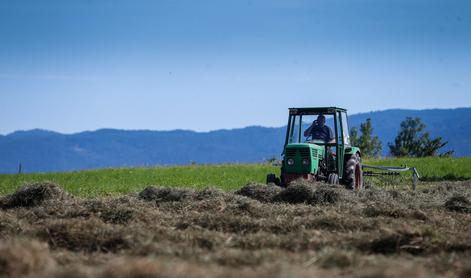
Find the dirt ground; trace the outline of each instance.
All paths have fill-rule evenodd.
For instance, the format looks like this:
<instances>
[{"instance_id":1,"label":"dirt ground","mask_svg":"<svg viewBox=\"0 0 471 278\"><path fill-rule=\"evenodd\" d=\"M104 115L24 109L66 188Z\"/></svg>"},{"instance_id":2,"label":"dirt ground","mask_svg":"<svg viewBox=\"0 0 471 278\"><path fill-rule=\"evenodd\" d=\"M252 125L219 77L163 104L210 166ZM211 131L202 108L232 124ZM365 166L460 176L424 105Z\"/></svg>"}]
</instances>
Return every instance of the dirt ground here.
<instances>
[{"instance_id":1,"label":"dirt ground","mask_svg":"<svg viewBox=\"0 0 471 278\"><path fill-rule=\"evenodd\" d=\"M436 183L416 192L372 189L358 192L322 185L297 184L287 189L251 183L236 192L225 192L212 188L200 191L172 188L150 187L137 194L98 199L84 199L72 196L53 184L33 184L23 187L13 194L0 198L0 276L19 277L288 277L471 277L471 181Z\"/></svg>"}]
</instances>

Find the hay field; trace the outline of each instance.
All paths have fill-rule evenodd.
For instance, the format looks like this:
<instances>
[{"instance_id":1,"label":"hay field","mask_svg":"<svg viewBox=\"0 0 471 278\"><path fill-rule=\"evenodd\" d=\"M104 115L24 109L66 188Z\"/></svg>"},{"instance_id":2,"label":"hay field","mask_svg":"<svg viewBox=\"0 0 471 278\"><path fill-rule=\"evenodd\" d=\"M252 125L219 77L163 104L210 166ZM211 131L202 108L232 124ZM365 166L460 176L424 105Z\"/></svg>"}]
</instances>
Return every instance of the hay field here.
<instances>
[{"instance_id":1,"label":"hay field","mask_svg":"<svg viewBox=\"0 0 471 278\"><path fill-rule=\"evenodd\" d=\"M223 191L215 188L197 189L148 187L139 192L116 196L91 198L74 196L58 185L47 183L30 184L0 198L0 275L14 277L287 277L470 277L471 270L471 181L433 183L416 192L395 190L373 189L356 192L320 184L297 184L287 189L253 183L234 191Z\"/></svg>"}]
</instances>

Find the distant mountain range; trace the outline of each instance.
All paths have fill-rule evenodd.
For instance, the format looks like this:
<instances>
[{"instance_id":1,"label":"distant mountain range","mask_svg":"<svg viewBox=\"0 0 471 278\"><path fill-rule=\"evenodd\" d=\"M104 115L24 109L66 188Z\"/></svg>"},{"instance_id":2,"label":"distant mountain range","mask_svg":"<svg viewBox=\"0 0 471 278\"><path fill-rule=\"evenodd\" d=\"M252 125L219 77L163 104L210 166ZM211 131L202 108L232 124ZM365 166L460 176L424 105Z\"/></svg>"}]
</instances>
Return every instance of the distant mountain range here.
<instances>
[{"instance_id":1,"label":"distant mountain range","mask_svg":"<svg viewBox=\"0 0 471 278\"><path fill-rule=\"evenodd\" d=\"M0 173L16 173L20 162L24 172L37 172L64 171L111 167L149 166L164 165L177 165L195 163L240 163L261 162L273 157L280 157L284 140L285 127L275 128L253 126L240 129L222 130L207 132L196 132L183 130L165 131L151 131L143 130L135 131L104 129L67 135L43 130L19 131L0 137ZM383 144L383 154L388 155L387 143L393 141L398 131L400 122L407 117L420 117L426 125L432 136L440 136L449 143L445 149L454 149L456 156L471 156L471 108L453 109L407 110L398 109L358 114L350 116L350 127L358 126L368 118L372 119L375 134L379 136Z\"/></svg>"}]
</instances>

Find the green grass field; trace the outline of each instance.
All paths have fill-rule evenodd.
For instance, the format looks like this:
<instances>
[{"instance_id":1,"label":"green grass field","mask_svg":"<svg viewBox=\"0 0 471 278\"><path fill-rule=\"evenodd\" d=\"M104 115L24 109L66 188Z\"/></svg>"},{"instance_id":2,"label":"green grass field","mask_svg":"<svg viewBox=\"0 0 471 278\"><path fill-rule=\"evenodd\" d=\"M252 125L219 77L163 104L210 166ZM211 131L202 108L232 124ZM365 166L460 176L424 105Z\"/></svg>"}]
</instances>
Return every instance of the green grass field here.
<instances>
[{"instance_id":1,"label":"green grass field","mask_svg":"<svg viewBox=\"0 0 471 278\"><path fill-rule=\"evenodd\" d=\"M61 185L68 191L81 196L101 196L140 191L147 186L151 185L172 186L177 186L201 188L212 186L229 190L236 189L250 182L264 182L268 172L279 171L277 167L265 164L239 165L234 164L230 165L201 165L168 167L146 168L128 168L106 169L73 172L55 173L43 173L12 175L0 175L0 194L10 193L22 184L39 181L50 181Z\"/></svg>"},{"instance_id":2,"label":"green grass field","mask_svg":"<svg viewBox=\"0 0 471 278\"><path fill-rule=\"evenodd\" d=\"M200 188L212 186L228 190L233 190L241 187L250 182L264 182L268 172L279 173L279 168L268 164L229 164L225 165L202 165L148 168L125 168L56 173L42 173L11 175L0 175L0 194L10 193L23 184L40 181L50 181L61 185L68 191L79 196L88 197L114 195L132 192L137 192L150 185L173 186L178 186ZM363 163L373 165L398 166L404 165L417 167L423 181L456 180L471 179L471 158L406 158L402 159L367 160Z\"/></svg>"}]
</instances>

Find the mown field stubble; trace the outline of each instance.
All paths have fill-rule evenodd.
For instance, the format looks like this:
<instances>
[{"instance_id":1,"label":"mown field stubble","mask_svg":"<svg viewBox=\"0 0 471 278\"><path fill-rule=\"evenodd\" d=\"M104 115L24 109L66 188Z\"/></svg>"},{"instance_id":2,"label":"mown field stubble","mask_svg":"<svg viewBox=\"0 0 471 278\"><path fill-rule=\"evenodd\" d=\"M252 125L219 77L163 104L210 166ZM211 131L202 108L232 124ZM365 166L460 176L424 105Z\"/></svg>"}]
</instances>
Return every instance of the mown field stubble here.
<instances>
[{"instance_id":1,"label":"mown field stubble","mask_svg":"<svg viewBox=\"0 0 471 278\"><path fill-rule=\"evenodd\" d=\"M95 198L74 196L53 183L36 183L28 185L0 198L0 267L4 276L57 277L251 277L431 277L435 276L466 277L471 276L471 181L436 182L416 191L373 189L356 192L321 184L296 184L287 189L253 183L234 191L224 191L215 188L195 189L160 187L148 187L137 193Z\"/></svg>"}]
</instances>

